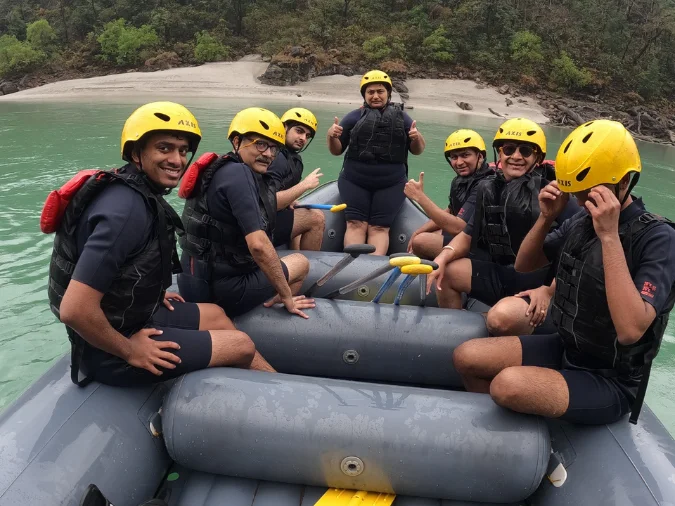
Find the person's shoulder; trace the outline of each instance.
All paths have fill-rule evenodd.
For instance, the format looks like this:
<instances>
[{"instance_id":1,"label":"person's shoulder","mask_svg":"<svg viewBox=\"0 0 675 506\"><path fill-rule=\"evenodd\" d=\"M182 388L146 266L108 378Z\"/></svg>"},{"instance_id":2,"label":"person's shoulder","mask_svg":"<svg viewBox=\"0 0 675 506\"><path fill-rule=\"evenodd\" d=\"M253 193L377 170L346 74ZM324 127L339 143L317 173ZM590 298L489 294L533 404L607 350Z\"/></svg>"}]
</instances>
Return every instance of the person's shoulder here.
<instances>
[{"instance_id":1,"label":"person's shoulder","mask_svg":"<svg viewBox=\"0 0 675 506\"><path fill-rule=\"evenodd\" d=\"M138 208L146 206L146 201L141 193L121 181L114 180L104 188L93 200L90 207L92 211L101 211L129 213L136 212Z\"/></svg>"},{"instance_id":2,"label":"person's shoulder","mask_svg":"<svg viewBox=\"0 0 675 506\"><path fill-rule=\"evenodd\" d=\"M363 113L363 108L359 108L354 110L353 110L346 114L343 118L341 123L344 127L344 125L354 124L360 119Z\"/></svg>"},{"instance_id":3,"label":"person's shoulder","mask_svg":"<svg viewBox=\"0 0 675 506\"><path fill-rule=\"evenodd\" d=\"M235 187L239 184L252 178L251 169L244 163L238 160L229 160L215 172L211 186L215 188L222 188Z\"/></svg>"}]
</instances>

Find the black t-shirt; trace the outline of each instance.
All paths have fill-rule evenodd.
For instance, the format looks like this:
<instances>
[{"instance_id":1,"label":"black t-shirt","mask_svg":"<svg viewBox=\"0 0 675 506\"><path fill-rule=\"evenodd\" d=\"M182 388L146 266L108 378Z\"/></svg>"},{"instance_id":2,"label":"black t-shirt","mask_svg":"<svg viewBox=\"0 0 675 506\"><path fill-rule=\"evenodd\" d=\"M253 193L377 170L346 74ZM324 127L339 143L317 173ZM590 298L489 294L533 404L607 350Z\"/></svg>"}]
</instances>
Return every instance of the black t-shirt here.
<instances>
[{"instance_id":1,"label":"black t-shirt","mask_svg":"<svg viewBox=\"0 0 675 506\"><path fill-rule=\"evenodd\" d=\"M79 257L73 273L72 278L102 293L106 293L122 267L128 260L144 250L153 234L153 216L142 195L119 181L110 185L101 191L85 209L78 223L75 234Z\"/></svg>"},{"instance_id":2,"label":"black t-shirt","mask_svg":"<svg viewBox=\"0 0 675 506\"><path fill-rule=\"evenodd\" d=\"M654 307L657 315L662 312L670 292L675 283L675 231L671 226L664 225L652 228L640 236L632 246L633 255L632 264L635 273L633 279L635 286L641 295L642 299ZM547 235L544 245L544 253L550 261L557 265L557 261L570 230L575 223L587 215L587 211L584 209L571 220L567 220L561 227ZM621 224L644 212L645 207L641 199L635 199L630 205L621 211L619 222Z\"/></svg>"},{"instance_id":3,"label":"black t-shirt","mask_svg":"<svg viewBox=\"0 0 675 506\"><path fill-rule=\"evenodd\" d=\"M405 164L390 163L381 163L371 164L347 158L345 158L343 168L345 177L355 184L370 187L376 187L385 188L398 183L401 179L406 177L406 168ZM357 109L350 112L341 120L340 124L343 128L343 132L339 139L342 147L342 154L347 148L350 141L351 132L354 127L361 118L362 109ZM406 137L412 125L413 119L404 111L404 128L406 133ZM410 144L409 138L406 140L409 150Z\"/></svg>"},{"instance_id":4,"label":"black t-shirt","mask_svg":"<svg viewBox=\"0 0 675 506\"><path fill-rule=\"evenodd\" d=\"M299 183L303 170L303 165L301 157L298 153L289 152L285 149L279 151L273 162L269 166L266 175L273 184L273 190L276 192L286 190ZM294 164L296 168L297 176L293 178L293 171L290 164Z\"/></svg>"}]
</instances>

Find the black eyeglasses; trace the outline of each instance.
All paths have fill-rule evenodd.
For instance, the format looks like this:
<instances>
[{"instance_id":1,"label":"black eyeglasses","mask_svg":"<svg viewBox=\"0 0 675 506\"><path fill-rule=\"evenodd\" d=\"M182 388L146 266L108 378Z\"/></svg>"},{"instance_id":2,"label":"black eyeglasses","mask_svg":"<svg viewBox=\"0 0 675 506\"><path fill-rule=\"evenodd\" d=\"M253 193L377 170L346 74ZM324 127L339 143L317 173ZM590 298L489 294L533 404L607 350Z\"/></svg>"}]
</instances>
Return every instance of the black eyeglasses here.
<instances>
[{"instance_id":1,"label":"black eyeglasses","mask_svg":"<svg viewBox=\"0 0 675 506\"><path fill-rule=\"evenodd\" d=\"M519 151L520 155L525 158L529 157L535 152L535 148L527 144L505 144L501 146L501 151L507 156L511 156L517 151Z\"/></svg>"},{"instance_id":2,"label":"black eyeglasses","mask_svg":"<svg viewBox=\"0 0 675 506\"><path fill-rule=\"evenodd\" d=\"M263 153L269 149L272 156L276 156L279 150L279 146L275 144L266 142L266 141L258 139L253 141L248 144L241 146L243 148L253 145L255 146L258 152Z\"/></svg>"}]
</instances>

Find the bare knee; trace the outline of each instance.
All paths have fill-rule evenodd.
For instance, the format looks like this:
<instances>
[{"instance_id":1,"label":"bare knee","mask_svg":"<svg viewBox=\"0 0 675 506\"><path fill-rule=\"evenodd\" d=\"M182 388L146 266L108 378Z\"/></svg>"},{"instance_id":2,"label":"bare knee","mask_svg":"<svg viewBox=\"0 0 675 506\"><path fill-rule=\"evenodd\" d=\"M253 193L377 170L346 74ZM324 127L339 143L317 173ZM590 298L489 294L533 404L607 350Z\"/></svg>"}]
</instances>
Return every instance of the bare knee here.
<instances>
[{"instance_id":1,"label":"bare knee","mask_svg":"<svg viewBox=\"0 0 675 506\"><path fill-rule=\"evenodd\" d=\"M306 278L310 268L310 263L307 257L300 253L293 253L293 254L283 257L282 260L289 270L289 281L291 282Z\"/></svg>"},{"instance_id":2,"label":"bare knee","mask_svg":"<svg viewBox=\"0 0 675 506\"><path fill-rule=\"evenodd\" d=\"M225 331L211 331L212 345L212 356L210 366L225 366L248 367L253 360L256 350L254 343L246 333L236 330L229 330Z\"/></svg>"},{"instance_id":3,"label":"bare knee","mask_svg":"<svg viewBox=\"0 0 675 506\"><path fill-rule=\"evenodd\" d=\"M364 221L351 220L347 221L347 228L357 231L355 230L357 230L365 233L368 229L368 224Z\"/></svg>"},{"instance_id":4,"label":"bare knee","mask_svg":"<svg viewBox=\"0 0 675 506\"><path fill-rule=\"evenodd\" d=\"M491 336L504 336L524 333L527 329L521 329L525 311L527 305L522 299L513 297L508 297L501 300L488 311L486 325ZM525 321L526 326L529 323Z\"/></svg>"},{"instance_id":5,"label":"bare knee","mask_svg":"<svg viewBox=\"0 0 675 506\"><path fill-rule=\"evenodd\" d=\"M323 231L325 228L325 220L326 222L325 216L323 212L319 210L311 210L310 219L311 227L315 229L319 229Z\"/></svg>"},{"instance_id":6,"label":"bare knee","mask_svg":"<svg viewBox=\"0 0 675 506\"><path fill-rule=\"evenodd\" d=\"M516 405L520 392L524 391L522 383L522 376L519 371L519 367L507 367L497 374L492 381L490 385L490 394L496 404L506 408L510 408Z\"/></svg>"},{"instance_id":7,"label":"bare knee","mask_svg":"<svg viewBox=\"0 0 675 506\"><path fill-rule=\"evenodd\" d=\"M456 371L462 376L477 376L477 364L480 357L480 353L475 339L465 342L460 345L454 350L452 359Z\"/></svg>"},{"instance_id":8,"label":"bare knee","mask_svg":"<svg viewBox=\"0 0 675 506\"><path fill-rule=\"evenodd\" d=\"M234 324L221 307L215 304L199 304L200 314L200 330L235 330Z\"/></svg>"},{"instance_id":9,"label":"bare knee","mask_svg":"<svg viewBox=\"0 0 675 506\"><path fill-rule=\"evenodd\" d=\"M387 235L389 231L389 227L385 227L377 225L368 225L368 231L370 234L374 233L376 234L381 233L379 234L387 233Z\"/></svg>"}]
</instances>

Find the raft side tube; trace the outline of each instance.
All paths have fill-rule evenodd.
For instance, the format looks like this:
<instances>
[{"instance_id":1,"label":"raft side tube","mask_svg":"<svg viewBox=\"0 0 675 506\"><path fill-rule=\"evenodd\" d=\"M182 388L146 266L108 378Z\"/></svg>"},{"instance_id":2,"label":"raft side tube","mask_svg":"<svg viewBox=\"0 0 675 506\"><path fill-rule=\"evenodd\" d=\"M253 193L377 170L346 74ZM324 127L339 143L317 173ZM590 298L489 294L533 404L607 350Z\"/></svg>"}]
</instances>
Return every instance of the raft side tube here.
<instances>
[{"instance_id":1,"label":"raft side tube","mask_svg":"<svg viewBox=\"0 0 675 506\"><path fill-rule=\"evenodd\" d=\"M316 299L316 307L312 309L308 320L299 319L280 306L272 308L258 307L234 320L236 327L250 336L261 354L279 372L303 375L417 384L461 388L461 379L453 367L452 356L454 349L467 340L488 334L483 315L467 311L320 299Z\"/></svg>"},{"instance_id":2,"label":"raft side tube","mask_svg":"<svg viewBox=\"0 0 675 506\"><path fill-rule=\"evenodd\" d=\"M486 395L268 373L246 370L219 368L190 373L175 383L163 407L164 438L170 455L178 464L197 471L235 477L326 487L332 487L444 499L504 503L524 500L535 491L544 475L550 455L549 433L543 419L509 411L499 407Z\"/></svg>"}]
</instances>

